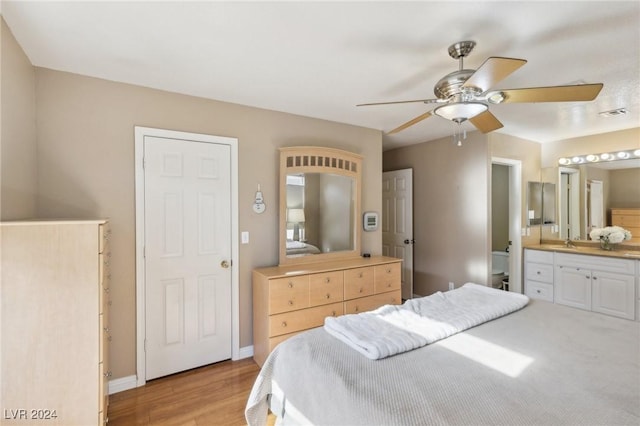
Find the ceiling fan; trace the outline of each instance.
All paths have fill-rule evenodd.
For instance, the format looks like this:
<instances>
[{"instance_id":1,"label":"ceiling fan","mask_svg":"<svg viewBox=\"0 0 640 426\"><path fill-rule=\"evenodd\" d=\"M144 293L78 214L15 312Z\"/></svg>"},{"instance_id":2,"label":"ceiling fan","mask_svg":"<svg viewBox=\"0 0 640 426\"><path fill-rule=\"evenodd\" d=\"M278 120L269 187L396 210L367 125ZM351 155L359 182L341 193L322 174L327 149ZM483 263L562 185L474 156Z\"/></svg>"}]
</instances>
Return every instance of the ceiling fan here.
<instances>
[{"instance_id":1,"label":"ceiling fan","mask_svg":"<svg viewBox=\"0 0 640 426\"><path fill-rule=\"evenodd\" d=\"M459 60L459 69L448 74L438 81L434 87L435 99L424 99L360 104L356 106L386 105L421 102L427 104L433 103L444 104L410 120L387 133L391 134L399 132L435 114L441 117L459 124L468 120L481 132L486 133L502 128L503 124L489 111L489 104L541 102L561 102L590 101L596 98L603 86L601 83L512 89L489 91L492 87L524 65L527 61L522 59L490 57L476 70L464 69L462 60L470 54L476 44L474 41L462 41L449 46L448 53L454 59Z\"/></svg>"}]
</instances>

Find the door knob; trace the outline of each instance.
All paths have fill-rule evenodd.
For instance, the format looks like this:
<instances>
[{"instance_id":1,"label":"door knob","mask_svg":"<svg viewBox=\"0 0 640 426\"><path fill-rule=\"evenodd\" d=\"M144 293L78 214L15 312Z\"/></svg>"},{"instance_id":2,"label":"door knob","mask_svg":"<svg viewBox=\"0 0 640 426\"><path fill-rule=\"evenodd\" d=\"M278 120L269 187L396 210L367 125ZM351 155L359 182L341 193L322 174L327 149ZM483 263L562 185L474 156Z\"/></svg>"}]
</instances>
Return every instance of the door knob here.
<instances>
[{"instance_id":1,"label":"door knob","mask_svg":"<svg viewBox=\"0 0 640 426\"><path fill-rule=\"evenodd\" d=\"M408 240L410 239L405 239L404 242L404 244L414 244L415 242L415 240L414 239Z\"/></svg>"},{"instance_id":2,"label":"door knob","mask_svg":"<svg viewBox=\"0 0 640 426\"><path fill-rule=\"evenodd\" d=\"M222 268L229 268L230 264L227 260L223 260L220 265L221 265Z\"/></svg>"}]
</instances>

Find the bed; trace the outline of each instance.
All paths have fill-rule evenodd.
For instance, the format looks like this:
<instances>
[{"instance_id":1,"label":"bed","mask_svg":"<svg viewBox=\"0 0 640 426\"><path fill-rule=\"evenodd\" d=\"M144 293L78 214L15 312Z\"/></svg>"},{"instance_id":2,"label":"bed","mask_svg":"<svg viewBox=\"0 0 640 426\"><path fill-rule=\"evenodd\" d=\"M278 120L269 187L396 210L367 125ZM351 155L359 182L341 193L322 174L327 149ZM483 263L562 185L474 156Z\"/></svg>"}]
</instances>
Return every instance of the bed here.
<instances>
[{"instance_id":1,"label":"bed","mask_svg":"<svg viewBox=\"0 0 640 426\"><path fill-rule=\"evenodd\" d=\"M287 256L298 256L321 253L320 249L312 244L308 244L304 242L286 240L286 252Z\"/></svg>"},{"instance_id":2,"label":"bed","mask_svg":"<svg viewBox=\"0 0 640 426\"><path fill-rule=\"evenodd\" d=\"M376 360L370 359L330 334L323 328L317 328L290 338L276 347L264 364L251 392L245 412L249 426L264 425L269 409L277 418L277 424L382 425L640 425L640 323L532 299L524 308L413 350Z\"/></svg>"}]
</instances>

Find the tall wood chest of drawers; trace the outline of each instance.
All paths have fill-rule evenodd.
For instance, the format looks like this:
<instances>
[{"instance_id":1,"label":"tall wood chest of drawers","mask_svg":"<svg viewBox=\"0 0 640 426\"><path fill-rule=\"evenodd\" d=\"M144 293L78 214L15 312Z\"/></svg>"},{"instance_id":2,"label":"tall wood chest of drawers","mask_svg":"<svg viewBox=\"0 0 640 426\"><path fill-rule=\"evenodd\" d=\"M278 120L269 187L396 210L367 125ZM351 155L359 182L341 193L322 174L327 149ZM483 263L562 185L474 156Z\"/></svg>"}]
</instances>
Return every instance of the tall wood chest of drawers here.
<instances>
[{"instance_id":1,"label":"tall wood chest of drawers","mask_svg":"<svg viewBox=\"0 0 640 426\"><path fill-rule=\"evenodd\" d=\"M613 208L611 211L611 219L612 225L622 227L628 230L632 235L630 242L640 242L640 208Z\"/></svg>"},{"instance_id":2,"label":"tall wood chest of drawers","mask_svg":"<svg viewBox=\"0 0 640 426\"><path fill-rule=\"evenodd\" d=\"M379 256L368 258L356 258L309 264L261 268L253 270L253 341L254 359L260 366L276 345L299 332L324 325L324 317L356 313L372 310L386 304L401 304L401 259Z\"/></svg>"},{"instance_id":3,"label":"tall wood chest of drawers","mask_svg":"<svg viewBox=\"0 0 640 426\"><path fill-rule=\"evenodd\" d=\"M78 425L104 425L107 421L109 363L108 356L110 335L108 318L109 298L109 224L103 220L79 221L29 221L0 223L1 275L2 360L1 358L3 424Z\"/></svg>"}]
</instances>

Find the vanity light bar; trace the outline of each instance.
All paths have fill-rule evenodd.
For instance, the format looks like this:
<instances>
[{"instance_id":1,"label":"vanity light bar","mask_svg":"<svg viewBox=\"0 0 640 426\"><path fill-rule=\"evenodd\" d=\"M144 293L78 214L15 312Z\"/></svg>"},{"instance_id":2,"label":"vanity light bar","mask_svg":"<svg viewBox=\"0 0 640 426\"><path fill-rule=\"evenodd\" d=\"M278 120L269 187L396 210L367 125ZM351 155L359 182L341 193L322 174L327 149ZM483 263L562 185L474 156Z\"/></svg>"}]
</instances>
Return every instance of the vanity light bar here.
<instances>
[{"instance_id":1,"label":"vanity light bar","mask_svg":"<svg viewBox=\"0 0 640 426\"><path fill-rule=\"evenodd\" d=\"M607 153L581 155L570 157L563 157L558 160L559 165L567 165L584 164L607 161L623 160L633 158L640 158L640 148L635 150L625 150L614 153L609 152Z\"/></svg>"}]
</instances>

